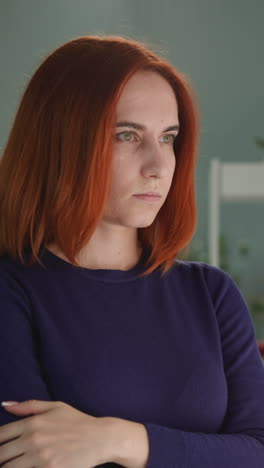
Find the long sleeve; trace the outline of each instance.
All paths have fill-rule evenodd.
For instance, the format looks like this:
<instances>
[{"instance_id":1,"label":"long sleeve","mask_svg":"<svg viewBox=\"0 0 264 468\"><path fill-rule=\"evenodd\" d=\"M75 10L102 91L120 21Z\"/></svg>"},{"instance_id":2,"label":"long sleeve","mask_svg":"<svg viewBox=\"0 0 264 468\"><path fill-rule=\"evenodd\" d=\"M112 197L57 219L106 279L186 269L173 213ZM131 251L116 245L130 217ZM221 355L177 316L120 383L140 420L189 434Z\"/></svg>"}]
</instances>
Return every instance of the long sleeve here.
<instances>
[{"instance_id":1,"label":"long sleeve","mask_svg":"<svg viewBox=\"0 0 264 468\"><path fill-rule=\"evenodd\" d=\"M149 439L149 456L147 468L264 468L264 367L257 347L255 331L248 307L240 291L229 275L218 268L210 266L206 269L208 286L218 323L221 340L223 361L228 390L228 405L224 422L219 433L188 432L176 427L167 427L149 422L145 423Z\"/></svg>"},{"instance_id":2,"label":"long sleeve","mask_svg":"<svg viewBox=\"0 0 264 468\"><path fill-rule=\"evenodd\" d=\"M5 275L1 271L0 284L0 316L1 320L0 333L0 401L11 400L18 401L22 401L30 399L49 400L53 399L50 393L42 370L39 363L38 356L38 337L37 332L34 328L34 322L32 318L30 302L30 298L26 296L18 281ZM4 408L0 407L0 426L26 417L17 416L7 412Z\"/></svg>"},{"instance_id":3,"label":"long sleeve","mask_svg":"<svg viewBox=\"0 0 264 468\"><path fill-rule=\"evenodd\" d=\"M0 339L0 400L24 400L29 399L62 400L88 414L121 418L143 423L147 430L150 450L147 468L264 468L264 369L257 345L255 331L248 307L239 289L228 274L213 266L196 262L184 262L161 280L158 270L147 278L137 278L140 266L129 271L73 269L71 264L46 251L42 259L49 268L45 270L39 266L24 268L8 258L0 260L0 314L1 318ZM0 408L0 426L19 418Z\"/></svg>"}]
</instances>

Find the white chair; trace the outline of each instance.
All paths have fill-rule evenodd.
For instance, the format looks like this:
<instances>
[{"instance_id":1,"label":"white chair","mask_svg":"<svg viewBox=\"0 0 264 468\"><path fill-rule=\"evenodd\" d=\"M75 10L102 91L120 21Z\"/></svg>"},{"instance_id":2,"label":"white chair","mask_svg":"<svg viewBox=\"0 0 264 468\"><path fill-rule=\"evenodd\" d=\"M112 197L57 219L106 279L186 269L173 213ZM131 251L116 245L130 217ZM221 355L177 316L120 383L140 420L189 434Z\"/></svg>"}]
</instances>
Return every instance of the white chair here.
<instances>
[{"instance_id":1,"label":"white chair","mask_svg":"<svg viewBox=\"0 0 264 468\"><path fill-rule=\"evenodd\" d=\"M264 161L248 163L241 162L223 163L217 159L212 159L209 170L209 254L210 264L219 267L219 244L220 222L220 202L222 198L225 201L237 201L250 200L255 201L260 200L264 200ZM264 215L263 217L263 225L264 223Z\"/></svg>"}]
</instances>

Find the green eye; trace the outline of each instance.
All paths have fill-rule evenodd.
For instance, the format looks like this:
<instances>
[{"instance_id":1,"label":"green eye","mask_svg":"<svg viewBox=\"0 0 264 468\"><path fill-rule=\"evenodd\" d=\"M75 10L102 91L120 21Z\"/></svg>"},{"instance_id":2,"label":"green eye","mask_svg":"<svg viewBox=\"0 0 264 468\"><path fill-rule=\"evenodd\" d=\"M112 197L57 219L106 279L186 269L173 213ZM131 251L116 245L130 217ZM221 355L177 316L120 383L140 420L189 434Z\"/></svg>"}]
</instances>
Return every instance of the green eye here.
<instances>
[{"instance_id":1,"label":"green eye","mask_svg":"<svg viewBox=\"0 0 264 468\"><path fill-rule=\"evenodd\" d=\"M120 132L115 135L118 141L125 142L131 142L133 141L131 137L133 136L131 135L137 136L135 132L133 131L122 131L124 132ZM167 144L173 143L171 144L173 144L176 138L176 135L172 134L168 134L166 135L165 135L161 138L166 138L168 139L164 142ZM120 137L122 136L123 138Z\"/></svg>"},{"instance_id":2,"label":"green eye","mask_svg":"<svg viewBox=\"0 0 264 468\"><path fill-rule=\"evenodd\" d=\"M126 141L130 142L131 140L131 138L130 138L132 134L135 134L135 132L131 131L125 131L123 132L118 133L117 132L116 137L120 137L121 135L125 137L124 138L118 141ZM128 135L128 139L127 137Z\"/></svg>"},{"instance_id":3,"label":"green eye","mask_svg":"<svg viewBox=\"0 0 264 468\"><path fill-rule=\"evenodd\" d=\"M163 138L170 137L170 138L168 141L167 139L167 143L171 143L169 142L173 143L175 141L176 137L174 134L168 134L163 136L165 137Z\"/></svg>"}]
</instances>

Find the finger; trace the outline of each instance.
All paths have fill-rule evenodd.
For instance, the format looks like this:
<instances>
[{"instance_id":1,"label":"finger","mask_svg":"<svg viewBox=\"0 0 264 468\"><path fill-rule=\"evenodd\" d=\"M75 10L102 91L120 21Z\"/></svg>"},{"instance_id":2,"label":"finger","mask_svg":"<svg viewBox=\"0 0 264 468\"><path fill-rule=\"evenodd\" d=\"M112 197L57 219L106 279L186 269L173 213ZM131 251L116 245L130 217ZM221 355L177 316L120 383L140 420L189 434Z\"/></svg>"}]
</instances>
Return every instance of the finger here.
<instances>
[{"instance_id":1,"label":"finger","mask_svg":"<svg viewBox=\"0 0 264 468\"><path fill-rule=\"evenodd\" d=\"M8 406L4 406L2 407L19 415L23 415L38 414L67 404L59 401L51 401L31 400L27 400L16 405ZM31 418L25 418L18 421L12 422L7 424L0 427L0 444L12 439L20 436L25 430Z\"/></svg>"},{"instance_id":2,"label":"finger","mask_svg":"<svg viewBox=\"0 0 264 468\"><path fill-rule=\"evenodd\" d=\"M0 444L1 444L10 440L18 437L23 433L25 425L27 419L23 419L23 420L12 422L4 425L0 427ZM1 446L0 451L3 450Z\"/></svg>"},{"instance_id":3,"label":"finger","mask_svg":"<svg viewBox=\"0 0 264 468\"><path fill-rule=\"evenodd\" d=\"M12 467L14 468L18 468L18 466L22 467L21 462L20 464L21 458L19 457L24 456L23 455L25 451L25 446L23 449L23 443L19 437L0 446L0 466L4 466L2 464L11 461L9 460L17 459L15 458L19 456L18 461L19 464L15 463L12 462Z\"/></svg>"},{"instance_id":4,"label":"finger","mask_svg":"<svg viewBox=\"0 0 264 468\"><path fill-rule=\"evenodd\" d=\"M2 407L8 411L13 412L20 415L29 414L37 414L45 412L53 408L63 405L65 403L58 401L53 401L33 400L28 400L12 405L4 406Z\"/></svg>"},{"instance_id":5,"label":"finger","mask_svg":"<svg viewBox=\"0 0 264 468\"><path fill-rule=\"evenodd\" d=\"M18 457L12 459L7 462L7 464L1 465L0 466L4 468L30 468L28 467L34 468L37 466L32 463L29 464L28 456L27 458L24 453Z\"/></svg>"}]
</instances>

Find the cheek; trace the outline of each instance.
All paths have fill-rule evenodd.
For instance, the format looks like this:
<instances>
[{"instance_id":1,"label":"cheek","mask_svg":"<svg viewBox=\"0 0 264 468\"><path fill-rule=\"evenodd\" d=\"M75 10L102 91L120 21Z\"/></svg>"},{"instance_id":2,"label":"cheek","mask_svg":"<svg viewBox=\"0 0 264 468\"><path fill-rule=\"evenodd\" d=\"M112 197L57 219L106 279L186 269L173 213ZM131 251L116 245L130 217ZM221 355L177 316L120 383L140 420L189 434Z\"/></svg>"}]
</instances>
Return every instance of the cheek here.
<instances>
[{"instance_id":1,"label":"cheek","mask_svg":"<svg viewBox=\"0 0 264 468\"><path fill-rule=\"evenodd\" d=\"M119 174L115 173L112 178L109 197L112 201L115 200L119 199L120 201L120 197L126 196L132 183L130 183L130 177L128 171L124 173L120 171Z\"/></svg>"},{"instance_id":2,"label":"cheek","mask_svg":"<svg viewBox=\"0 0 264 468\"><path fill-rule=\"evenodd\" d=\"M133 182L137 176L138 169L135 164L131 164L131 159L129 162L129 159L124 157L120 157L114 162L113 166L111 184L111 192L125 193L129 188L129 186L134 186Z\"/></svg>"}]
</instances>

